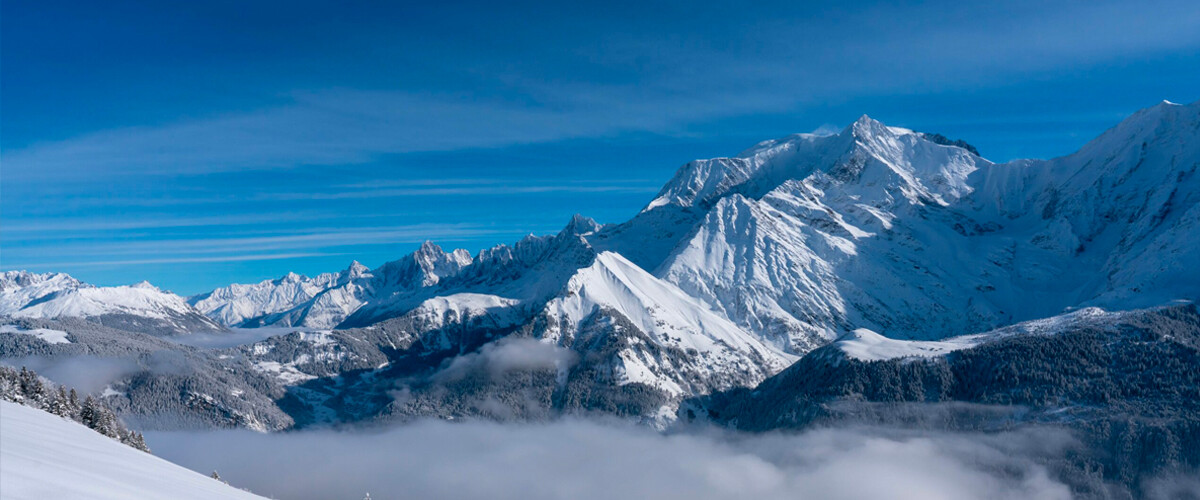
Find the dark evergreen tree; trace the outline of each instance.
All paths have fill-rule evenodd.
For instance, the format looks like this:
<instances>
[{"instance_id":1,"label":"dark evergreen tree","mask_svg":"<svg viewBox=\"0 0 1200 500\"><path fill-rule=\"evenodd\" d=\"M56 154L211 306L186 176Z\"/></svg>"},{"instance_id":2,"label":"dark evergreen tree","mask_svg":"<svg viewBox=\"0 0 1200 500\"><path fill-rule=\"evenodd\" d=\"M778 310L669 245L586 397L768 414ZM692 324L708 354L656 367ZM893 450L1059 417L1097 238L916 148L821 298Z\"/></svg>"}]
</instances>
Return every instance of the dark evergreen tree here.
<instances>
[{"instance_id":1,"label":"dark evergreen tree","mask_svg":"<svg viewBox=\"0 0 1200 500\"><path fill-rule=\"evenodd\" d=\"M68 396L65 390L62 386L59 386L57 392L49 401L46 410L51 413L68 419L72 418L72 414L69 403Z\"/></svg>"},{"instance_id":2,"label":"dark evergreen tree","mask_svg":"<svg viewBox=\"0 0 1200 500\"><path fill-rule=\"evenodd\" d=\"M22 366L19 376L19 380L21 395L28 400L28 405L36 408L43 409L48 399L44 385L38 375Z\"/></svg>"},{"instance_id":3,"label":"dark evergreen tree","mask_svg":"<svg viewBox=\"0 0 1200 500\"><path fill-rule=\"evenodd\" d=\"M71 388L69 392L68 401L69 406L71 413L72 418L78 420L81 408L77 393L75 389Z\"/></svg>"}]
</instances>

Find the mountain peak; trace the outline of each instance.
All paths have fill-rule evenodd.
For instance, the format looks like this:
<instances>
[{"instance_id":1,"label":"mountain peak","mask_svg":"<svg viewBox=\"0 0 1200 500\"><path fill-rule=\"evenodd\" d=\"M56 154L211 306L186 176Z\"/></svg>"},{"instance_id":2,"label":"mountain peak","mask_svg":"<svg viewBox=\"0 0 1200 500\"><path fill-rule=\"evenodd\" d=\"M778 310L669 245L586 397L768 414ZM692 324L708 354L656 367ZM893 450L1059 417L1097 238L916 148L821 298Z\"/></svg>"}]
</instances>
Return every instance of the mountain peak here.
<instances>
[{"instance_id":1,"label":"mountain peak","mask_svg":"<svg viewBox=\"0 0 1200 500\"><path fill-rule=\"evenodd\" d=\"M146 280L143 280L130 286L132 288L143 289L147 289L158 290L158 288Z\"/></svg>"},{"instance_id":2,"label":"mountain peak","mask_svg":"<svg viewBox=\"0 0 1200 500\"><path fill-rule=\"evenodd\" d=\"M598 231L601 227L595 220L577 213L573 216L564 229L563 232L570 234L584 235Z\"/></svg>"},{"instance_id":3,"label":"mountain peak","mask_svg":"<svg viewBox=\"0 0 1200 500\"><path fill-rule=\"evenodd\" d=\"M904 135L917 134L916 132L910 129L901 127L890 126L865 114L842 131L842 136L848 133L852 136L859 139L870 139L878 137L895 137Z\"/></svg>"},{"instance_id":4,"label":"mountain peak","mask_svg":"<svg viewBox=\"0 0 1200 500\"><path fill-rule=\"evenodd\" d=\"M438 245L430 240L425 240L418 249L416 253L421 254L439 254L444 253L443 249Z\"/></svg>"},{"instance_id":5,"label":"mountain peak","mask_svg":"<svg viewBox=\"0 0 1200 500\"><path fill-rule=\"evenodd\" d=\"M364 275L370 271L368 267L362 264L358 261L354 260L350 265L345 272L349 277L354 278L360 277Z\"/></svg>"},{"instance_id":6,"label":"mountain peak","mask_svg":"<svg viewBox=\"0 0 1200 500\"><path fill-rule=\"evenodd\" d=\"M872 118L866 114L863 114L854 122L845 129L843 133L849 132L855 136L870 135L874 135L888 130L887 126L881 122Z\"/></svg>"}]
</instances>

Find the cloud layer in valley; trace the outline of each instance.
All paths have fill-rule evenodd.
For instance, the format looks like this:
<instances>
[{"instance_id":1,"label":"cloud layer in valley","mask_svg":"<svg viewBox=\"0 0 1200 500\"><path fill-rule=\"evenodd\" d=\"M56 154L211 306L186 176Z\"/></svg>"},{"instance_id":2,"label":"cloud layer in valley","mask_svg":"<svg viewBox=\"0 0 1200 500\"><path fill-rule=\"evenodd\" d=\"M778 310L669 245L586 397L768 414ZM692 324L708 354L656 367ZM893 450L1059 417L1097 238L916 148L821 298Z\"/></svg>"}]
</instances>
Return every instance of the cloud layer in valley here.
<instances>
[{"instance_id":1,"label":"cloud layer in valley","mask_svg":"<svg viewBox=\"0 0 1200 500\"><path fill-rule=\"evenodd\" d=\"M196 433L150 433L147 438L156 454L203 473L216 469L229 482L263 495L289 499L359 498L367 491L374 498L602 499L614 498L705 499L883 498L904 499L1071 499L1069 487L1051 478L1035 457L1059 454L1076 444L1069 436L1045 430L991 436L926 434L916 435L871 429L826 429L803 433L750 436L708 432L664 435L640 428L583 421L563 421L545 425L512 425L426 421L375 432L312 431L278 434L231 431Z\"/></svg>"}]
</instances>

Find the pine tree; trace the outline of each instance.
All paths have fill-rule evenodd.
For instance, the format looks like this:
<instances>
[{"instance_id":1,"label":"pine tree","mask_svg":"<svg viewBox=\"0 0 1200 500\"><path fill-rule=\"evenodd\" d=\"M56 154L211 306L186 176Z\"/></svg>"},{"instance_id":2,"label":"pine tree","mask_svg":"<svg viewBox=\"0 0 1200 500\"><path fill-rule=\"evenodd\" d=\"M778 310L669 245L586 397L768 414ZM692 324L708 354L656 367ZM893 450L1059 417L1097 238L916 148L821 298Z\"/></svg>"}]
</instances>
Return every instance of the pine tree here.
<instances>
[{"instance_id":1,"label":"pine tree","mask_svg":"<svg viewBox=\"0 0 1200 500\"><path fill-rule=\"evenodd\" d=\"M106 431L108 422L106 420L103 409L95 398L89 395L83 402L80 413L80 422L84 425L103 434L109 435Z\"/></svg>"},{"instance_id":2,"label":"pine tree","mask_svg":"<svg viewBox=\"0 0 1200 500\"><path fill-rule=\"evenodd\" d=\"M81 407L76 390L72 387L69 392L68 402L70 413L70 417L78 420L80 415Z\"/></svg>"},{"instance_id":3,"label":"pine tree","mask_svg":"<svg viewBox=\"0 0 1200 500\"><path fill-rule=\"evenodd\" d=\"M18 377L16 371L6 367L0 366L0 399L14 402L18 401L19 387Z\"/></svg>"},{"instance_id":4,"label":"pine tree","mask_svg":"<svg viewBox=\"0 0 1200 500\"><path fill-rule=\"evenodd\" d=\"M150 451L144 440L144 437L141 433L133 431L129 431L121 442L139 450L149 453Z\"/></svg>"},{"instance_id":5,"label":"pine tree","mask_svg":"<svg viewBox=\"0 0 1200 500\"><path fill-rule=\"evenodd\" d=\"M24 367L22 367L19 375L20 393L27 401L27 405L40 409L44 408L48 398L43 383L38 375Z\"/></svg>"},{"instance_id":6,"label":"pine tree","mask_svg":"<svg viewBox=\"0 0 1200 500\"><path fill-rule=\"evenodd\" d=\"M49 401L46 410L55 415L66 418L72 418L68 397L65 390L62 386L59 386L56 394Z\"/></svg>"},{"instance_id":7,"label":"pine tree","mask_svg":"<svg viewBox=\"0 0 1200 500\"><path fill-rule=\"evenodd\" d=\"M96 425L95 430L100 433L110 437L120 439L121 435L120 423L113 412L101 403L97 402L96 419Z\"/></svg>"}]
</instances>

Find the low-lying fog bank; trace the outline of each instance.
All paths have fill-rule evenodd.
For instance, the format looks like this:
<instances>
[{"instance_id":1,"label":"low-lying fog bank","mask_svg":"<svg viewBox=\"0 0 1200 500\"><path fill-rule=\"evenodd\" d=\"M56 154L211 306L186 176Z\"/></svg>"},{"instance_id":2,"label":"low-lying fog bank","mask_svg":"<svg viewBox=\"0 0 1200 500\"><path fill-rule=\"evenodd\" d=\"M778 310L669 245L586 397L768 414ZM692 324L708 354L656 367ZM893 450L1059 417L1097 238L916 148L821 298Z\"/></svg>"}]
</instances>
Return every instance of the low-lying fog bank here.
<instances>
[{"instance_id":1,"label":"low-lying fog bank","mask_svg":"<svg viewBox=\"0 0 1200 500\"><path fill-rule=\"evenodd\" d=\"M663 435L644 428L576 419L539 425L508 425L482 422L460 423L426 421L374 431L313 431L267 434L239 431L147 433L147 441L157 455L206 474L216 469L225 480L263 495L285 499L359 499L369 491L373 499L406 498L571 499L646 498L672 499L795 498L849 499L870 498L910 499L1072 499L1071 489L1050 472L1058 458L1078 451L1080 444L1066 431L1041 429L988 435L905 431L867 427L811 430L803 433L736 434L709 429ZM1152 495L1175 499L1181 492L1200 490L1200 481L1187 477L1161 480L1145 489Z\"/></svg>"}]
</instances>

